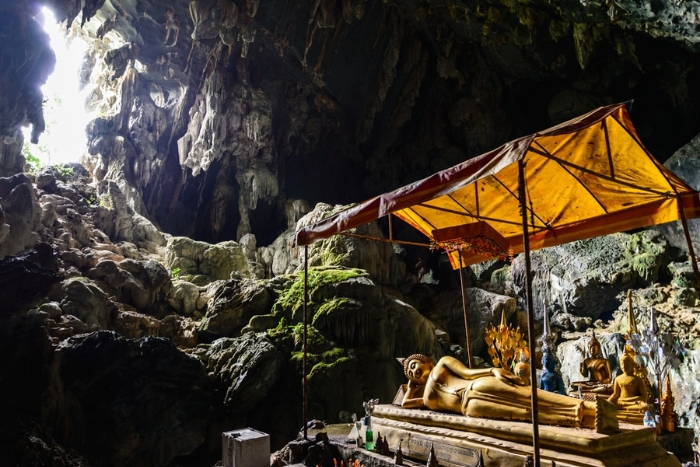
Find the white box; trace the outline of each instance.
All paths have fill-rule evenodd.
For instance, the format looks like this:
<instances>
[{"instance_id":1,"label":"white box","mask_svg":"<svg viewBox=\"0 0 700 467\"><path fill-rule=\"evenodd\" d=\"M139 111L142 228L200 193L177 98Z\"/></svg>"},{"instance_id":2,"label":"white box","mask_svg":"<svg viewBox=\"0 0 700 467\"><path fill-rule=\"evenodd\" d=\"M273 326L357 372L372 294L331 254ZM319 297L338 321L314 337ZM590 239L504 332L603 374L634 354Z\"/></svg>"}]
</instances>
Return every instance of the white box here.
<instances>
[{"instance_id":1,"label":"white box","mask_svg":"<svg viewBox=\"0 0 700 467\"><path fill-rule=\"evenodd\" d=\"M223 467L269 467L270 463L270 442L269 435L251 428L222 432L222 453Z\"/></svg>"}]
</instances>

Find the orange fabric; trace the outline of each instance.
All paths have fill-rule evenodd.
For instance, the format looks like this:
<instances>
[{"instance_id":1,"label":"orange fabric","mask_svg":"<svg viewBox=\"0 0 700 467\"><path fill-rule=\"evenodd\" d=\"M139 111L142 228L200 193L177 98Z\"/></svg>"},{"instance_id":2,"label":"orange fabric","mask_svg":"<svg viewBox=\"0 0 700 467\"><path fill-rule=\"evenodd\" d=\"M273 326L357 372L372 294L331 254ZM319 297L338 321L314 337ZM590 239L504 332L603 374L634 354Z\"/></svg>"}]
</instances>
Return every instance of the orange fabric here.
<instances>
[{"instance_id":1,"label":"orange fabric","mask_svg":"<svg viewBox=\"0 0 700 467\"><path fill-rule=\"evenodd\" d=\"M601 108L542 132L512 141L492 151L414 183L356 205L325 220L296 231L295 245L304 245L374 220L391 212L417 229L433 242L467 242L476 222L484 222L508 243L514 253L522 252L523 231L519 197L519 164L523 164L529 239L532 250L606 234L679 220L681 203L686 218L700 217L700 202L696 192L651 156L639 140L624 103ZM489 258L463 249L462 264L469 265ZM459 267L458 253L452 252L449 257L454 268Z\"/></svg>"}]
</instances>

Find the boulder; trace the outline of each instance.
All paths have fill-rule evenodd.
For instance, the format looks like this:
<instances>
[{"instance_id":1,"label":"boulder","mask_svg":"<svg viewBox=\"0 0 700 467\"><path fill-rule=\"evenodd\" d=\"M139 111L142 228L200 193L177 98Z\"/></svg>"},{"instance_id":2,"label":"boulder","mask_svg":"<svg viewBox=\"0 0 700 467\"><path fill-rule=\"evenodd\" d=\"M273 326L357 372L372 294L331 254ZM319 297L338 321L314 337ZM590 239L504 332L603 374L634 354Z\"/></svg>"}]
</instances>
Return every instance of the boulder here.
<instances>
[{"instance_id":1,"label":"boulder","mask_svg":"<svg viewBox=\"0 0 700 467\"><path fill-rule=\"evenodd\" d=\"M168 304L178 315L190 317L192 316L201 317L206 306L207 300L207 295L203 294L207 287L201 287L185 280L173 279L173 288L168 298Z\"/></svg>"},{"instance_id":2,"label":"boulder","mask_svg":"<svg viewBox=\"0 0 700 467\"><path fill-rule=\"evenodd\" d=\"M264 314L270 311L273 301L273 297L269 289L262 282L246 279L234 279L226 281L218 281L211 286L208 292L211 296L206 305L206 313L199 327L199 334L202 339L211 341L219 337L234 337L239 334L241 329L249 322L252 316Z\"/></svg>"},{"instance_id":3,"label":"boulder","mask_svg":"<svg viewBox=\"0 0 700 467\"><path fill-rule=\"evenodd\" d=\"M198 285L204 285L215 280L228 280L233 275L245 278L250 277L248 262L242 249L237 242L229 241L213 245L205 242L196 241L186 237L170 237L166 247L165 264L172 272L177 270L177 275Z\"/></svg>"},{"instance_id":4,"label":"boulder","mask_svg":"<svg viewBox=\"0 0 700 467\"><path fill-rule=\"evenodd\" d=\"M343 347L369 347L376 350L380 355L388 358L403 357L416 352L421 352L434 357L441 356L442 352L436 338L434 324L418 312L413 306L376 285L364 270L335 267L309 268L309 300L308 305L309 321L328 339ZM277 280L287 279L282 292L272 308L278 319L283 317L291 323L303 322L303 272Z\"/></svg>"},{"instance_id":5,"label":"boulder","mask_svg":"<svg viewBox=\"0 0 700 467\"><path fill-rule=\"evenodd\" d=\"M172 290L169 272L161 264L154 260L141 261L130 259L125 259L119 262L107 259L98 262L95 267L87 271L86 276L104 285L104 290L115 296L117 301L125 303L144 313L147 309L149 314L160 315L164 313L163 307Z\"/></svg>"},{"instance_id":6,"label":"boulder","mask_svg":"<svg viewBox=\"0 0 700 467\"><path fill-rule=\"evenodd\" d=\"M53 432L60 435L60 442L96 459L104 466L136 465L167 466L177 457L188 455L203 444L208 432L207 423L211 411L212 397L201 362L179 350L168 339L149 337L135 340L122 338L113 332L101 331L72 337L61 343L57 351L56 362L49 391L44 402L48 423L58 429Z\"/></svg>"},{"instance_id":7,"label":"boulder","mask_svg":"<svg viewBox=\"0 0 700 467\"><path fill-rule=\"evenodd\" d=\"M224 405L230 414L244 413L252 409L265 398L268 392L276 382L285 359L282 354L270 341L264 333L249 333L237 338L222 338L215 341L208 348L204 357L206 371L216 379L222 391Z\"/></svg>"},{"instance_id":8,"label":"boulder","mask_svg":"<svg viewBox=\"0 0 700 467\"><path fill-rule=\"evenodd\" d=\"M485 355L486 345L484 340L485 330L487 326L500 323L502 313L506 313L506 319L510 322L514 322L517 303L515 298L490 292L477 288L466 288L466 294L470 333L470 347L472 356ZM449 333L450 342L458 343L466 348L466 341L464 317L462 296L460 292L448 291L437 295L431 305L431 311L428 315L429 319Z\"/></svg>"},{"instance_id":9,"label":"boulder","mask_svg":"<svg viewBox=\"0 0 700 467\"><path fill-rule=\"evenodd\" d=\"M72 315L84 322L93 330L100 329L106 329L113 318L113 314L115 310L114 303L108 299L108 295L96 284L89 279L80 277L78 278L72 278L62 282L60 288L60 306L64 315Z\"/></svg>"},{"instance_id":10,"label":"boulder","mask_svg":"<svg viewBox=\"0 0 700 467\"><path fill-rule=\"evenodd\" d=\"M0 259L0 303L2 303L0 314L10 314L25 309L35 300L40 299L47 294L51 287L60 280L60 275L51 266L53 253L51 249L38 248L46 254L41 254L35 248L22 255L7 257Z\"/></svg>"},{"instance_id":11,"label":"boulder","mask_svg":"<svg viewBox=\"0 0 700 467\"><path fill-rule=\"evenodd\" d=\"M18 174L12 177L0 178L0 258L10 255L15 255L36 244L39 240L38 232L43 231L42 218L42 209L38 202L30 179L25 174Z\"/></svg>"}]
</instances>

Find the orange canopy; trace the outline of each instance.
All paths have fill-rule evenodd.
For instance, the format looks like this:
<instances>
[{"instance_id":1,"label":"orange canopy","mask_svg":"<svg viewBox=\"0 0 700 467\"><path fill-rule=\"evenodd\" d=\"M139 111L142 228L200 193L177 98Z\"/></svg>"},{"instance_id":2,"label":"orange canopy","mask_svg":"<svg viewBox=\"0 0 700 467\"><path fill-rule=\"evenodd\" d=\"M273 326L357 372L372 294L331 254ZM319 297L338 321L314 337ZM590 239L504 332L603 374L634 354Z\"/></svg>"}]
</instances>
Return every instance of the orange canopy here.
<instances>
[{"instance_id":1,"label":"orange canopy","mask_svg":"<svg viewBox=\"0 0 700 467\"><path fill-rule=\"evenodd\" d=\"M453 268L459 267L459 251L464 266L511 253L523 252L523 225L519 195L519 166L523 167L528 238L532 250L597 236L689 218L700 217L699 194L662 165L644 148L632 124L625 104L615 104L599 108L579 117L541 132L509 142L496 149L416 182L353 206L317 223L298 230L295 236L295 246L306 245L372 221L388 214L394 214L426 235L432 244L448 251Z\"/></svg>"}]
</instances>

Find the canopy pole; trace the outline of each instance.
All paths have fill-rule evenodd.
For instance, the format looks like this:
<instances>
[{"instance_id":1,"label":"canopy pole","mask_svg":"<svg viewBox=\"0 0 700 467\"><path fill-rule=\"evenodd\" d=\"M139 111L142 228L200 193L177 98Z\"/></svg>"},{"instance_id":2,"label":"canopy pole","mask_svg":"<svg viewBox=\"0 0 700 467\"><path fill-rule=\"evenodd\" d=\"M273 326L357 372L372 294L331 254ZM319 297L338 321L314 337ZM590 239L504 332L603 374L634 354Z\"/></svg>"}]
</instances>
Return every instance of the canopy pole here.
<instances>
[{"instance_id":1,"label":"canopy pole","mask_svg":"<svg viewBox=\"0 0 700 467\"><path fill-rule=\"evenodd\" d=\"M687 244L692 267L693 269L698 287L700 290L700 274L698 271L697 259L696 259L692 242L690 235L686 217L684 211L680 197L678 200L679 206L679 210L684 233Z\"/></svg>"},{"instance_id":2,"label":"canopy pole","mask_svg":"<svg viewBox=\"0 0 700 467\"><path fill-rule=\"evenodd\" d=\"M533 439L533 445L534 467L540 467L539 433L538 422L538 407L536 373L536 368L532 360L535 356L534 313L533 308L531 267L529 238L527 220L527 211L525 181L524 170L524 162L520 159L518 163L519 169L519 190L520 206L522 218L523 240L524 253L525 257L525 286L528 321L528 337L531 362L530 368L531 392L531 404Z\"/></svg>"},{"instance_id":3,"label":"canopy pole","mask_svg":"<svg viewBox=\"0 0 700 467\"><path fill-rule=\"evenodd\" d=\"M468 315L467 301L465 285L461 252L461 250L458 250L459 257L460 273L460 281L462 297L466 339L466 346L468 361L468 368L472 369L472 363L470 345L470 331Z\"/></svg>"},{"instance_id":4,"label":"canopy pole","mask_svg":"<svg viewBox=\"0 0 700 467\"><path fill-rule=\"evenodd\" d=\"M393 242L393 228L392 215L390 212L388 215L389 233L389 240L392 240Z\"/></svg>"},{"instance_id":5,"label":"canopy pole","mask_svg":"<svg viewBox=\"0 0 700 467\"><path fill-rule=\"evenodd\" d=\"M307 368L308 338L307 307L308 309L308 246L304 244L304 276L303 299L303 362L302 366L303 376L303 389L302 393L303 403L303 427L304 439L308 441L308 391Z\"/></svg>"}]
</instances>

